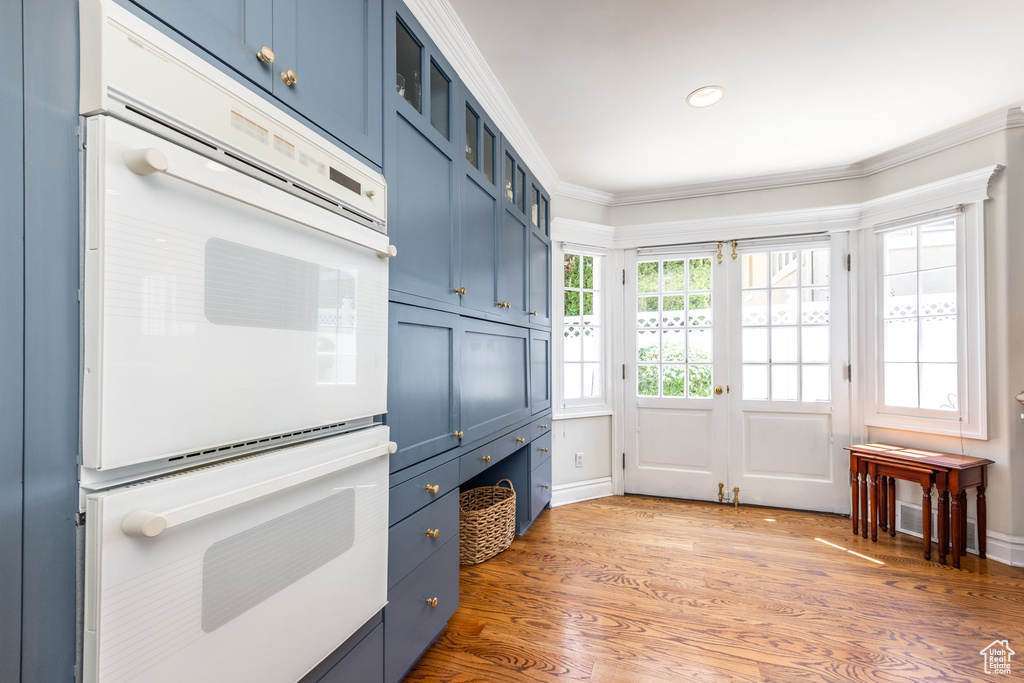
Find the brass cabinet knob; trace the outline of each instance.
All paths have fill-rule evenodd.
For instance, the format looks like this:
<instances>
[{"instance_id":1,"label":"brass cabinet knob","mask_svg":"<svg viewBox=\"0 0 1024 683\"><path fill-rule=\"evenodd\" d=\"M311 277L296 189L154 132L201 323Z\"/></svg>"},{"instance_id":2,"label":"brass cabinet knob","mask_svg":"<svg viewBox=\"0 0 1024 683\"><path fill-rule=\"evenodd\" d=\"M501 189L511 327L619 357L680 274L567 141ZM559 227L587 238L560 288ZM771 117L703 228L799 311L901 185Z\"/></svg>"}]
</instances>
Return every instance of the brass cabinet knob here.
<instances>
[{"instance_id":1,"label":"brass cabinet knob","mask_svg":"<svg viewBox=\"0 0 1024 683\"><path fill-rule=\"evenodd\" d=\"M464 432L462 431L457 431L453 434L457 439L462 439L464 436Z\"/></svg>"},{"instance_id":2,"label":"brass cabinet knob","mask_svg":"<svg viewBox=\"0 0 1024 683\"><path fill-rule=\"evenodd\" d=\"M511 303L506 301L505 306L507 309L511 309L512 307Z\"/></svg>"},{"instance_id":3,"label":"brass cabinet knob","mask_svg":"<svg viewBox=\"0 0 1024 683\"><path fill-rule=\"evenodd\" d=\"M291 86L298 82L297 73L293 70L289 69L281 72L281 79L286 85Z\"/></svg>"},{"instance_id":4,"label":"brass cabinet knob","mask_svg":"<svg viewBox=\"0 0 1024 683\"><path fill-rule=\"evenodd\" d=\"M532 316L537 316L537 311L531 311L530 314Z\"/></svg>"},{"instance_id":5,"label":"brass cabinet knob","mask_svg":"<svg viewBox=\"0 0 1024 683\"><path fill-rule=\"evenodd\" d=\"M541 452L549 452L549 449L547 448L540 448Z\"/></svg>"},{"instance_id":6,"label":"brass cabinet knob","mask_svg":"<svg viewBox=\"0 0 1024 683\"><path fill-rule=\"evenodd\" d=\"M544 429L548 429L548 425L547 424L543 424L539 426Z\"/></svg>"},{"instance_id":7,"label":"brass cabinet knob","mask_svg":"<svg viewBox=\"0 0 1024 683\"><path fill-rule=\"evenodd\" d=\"M270 47L264 45L260 49L256 54L259 61L269 63L273 63L276 57Z\"/></svg>"},{"instance_id":8,"label":"brass cabinet knob","mask_svg":"<svg viewBox=\"0 0 1024 683\"><path fill-rule=\"evenodd\" d=\"M426 487L426 491L433 494L437 494L439 491L439 485L434 484L436 485L427 485Z\"/></svg>"},{"instance_id":9,"label":"brass cabinet knob","mask_svg":"<svg viewBox=\"0 0 1024 683\"><path fill-rule=\"evenodd\" d=\"M456 293L461 295L465 295L466 293L466 288L464 287L460 287L462 288L457 288L453 290Z\"/></svg>"},{"instance_id":10,"label":"brass cabinet knob","mask_svg":"<svg viewBox=\"0 0 1024 683\"><path fill-rule=\"evenodd\" d=\"M439 529L430 529L428 528L426 532L426 536L429 537L435 538L435 539L439 537Z\"/></svg>"},{"instance_id":11,"label":"brass cabinet knob","mask_svg":"<svg viewBox=\"0 0 1024 683\"><path fill-rule=\"evenodd\" d=\"M482 456L482 458L481 458L485 463L489 463L491 460L491 456L487 455L489 456Z\"/></svg>"},{"instance_id":12,"label":"brass cabinet knob","mask_svg":"<svg viewBox=\"0 0 1024 683\"><path fill-rule=\"evenodd\" d=\"M438 603L438 598L436 597L432 597L434 598L427 599L426 602L429 606L434 607L436 607Z\"/></svg>"},{"instance_id":13,"label":"brass cabinet knob","mask_svg":"<svg viewBox=\"0 0 1024 683\"><path fill-rule=\"evenodd\" d=\"M722 394L724 390L722 386L717 384L714 388L714 392L717 396Z\"/></svg>"},{"instance_id":14,"label":"brass cabinet knob","mask_svg":"<svg viewBox=\"0 0 1024 683\"><path fill-rule=\"evenodd\" d=\"M524 444L525 442L525 438L519 437L517 437L516 440L517 443Z\"/></svg>"},{"instance_id":15,"label":"brass cabinet knob","mask_svg":"<svg viewBox=\"0 0 1024 683\"><path fill-rule=\"evenodd\" d=\"M550 488L549 487L549 485L545 484L541 484L541 488L546 489Z\"/></svg>"}]
</instances>

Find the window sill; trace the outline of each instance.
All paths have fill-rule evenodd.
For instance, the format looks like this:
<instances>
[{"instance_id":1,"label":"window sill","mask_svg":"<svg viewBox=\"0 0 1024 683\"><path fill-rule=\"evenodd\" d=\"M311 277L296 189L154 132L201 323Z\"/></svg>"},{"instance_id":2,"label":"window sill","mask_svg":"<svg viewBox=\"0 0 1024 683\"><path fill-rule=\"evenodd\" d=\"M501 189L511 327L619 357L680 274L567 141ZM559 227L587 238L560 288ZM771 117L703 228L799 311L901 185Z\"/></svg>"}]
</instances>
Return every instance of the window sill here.
<instances>
[{"instance_id":1,"label":"window sill","mask_svg":"<svg viewBox=\"0 0 1024 683\"><path fill-rule=\"evenodd\" d=\"M558 408L553 409L552 420L562 420L579 419L595 417L612 416L613 412L609 406L605 405L596 405L592 406L578 406Z\"/></svg>"}]
</instances>

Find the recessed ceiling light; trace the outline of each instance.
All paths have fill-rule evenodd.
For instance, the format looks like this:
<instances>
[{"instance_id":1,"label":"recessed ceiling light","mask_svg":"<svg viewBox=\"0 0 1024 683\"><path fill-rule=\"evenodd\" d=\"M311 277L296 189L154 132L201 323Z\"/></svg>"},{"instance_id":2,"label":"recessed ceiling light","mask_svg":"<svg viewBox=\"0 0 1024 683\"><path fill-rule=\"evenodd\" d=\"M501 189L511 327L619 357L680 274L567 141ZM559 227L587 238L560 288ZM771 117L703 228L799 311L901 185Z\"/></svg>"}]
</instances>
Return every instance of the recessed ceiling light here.
<instances>
[{"instance_id":1,"label":"recessed ceiling light","mask_svg":"<svg viewBox=\"0 0 1024 683\"><path fill-rule=\"evenodd\" d=\"M725 89L720 86L711 85L700 88L692 92L687 96L686 100L689 105L697 108L708 107L720 101L725 96Z\"/></svg>"}]
</instances>

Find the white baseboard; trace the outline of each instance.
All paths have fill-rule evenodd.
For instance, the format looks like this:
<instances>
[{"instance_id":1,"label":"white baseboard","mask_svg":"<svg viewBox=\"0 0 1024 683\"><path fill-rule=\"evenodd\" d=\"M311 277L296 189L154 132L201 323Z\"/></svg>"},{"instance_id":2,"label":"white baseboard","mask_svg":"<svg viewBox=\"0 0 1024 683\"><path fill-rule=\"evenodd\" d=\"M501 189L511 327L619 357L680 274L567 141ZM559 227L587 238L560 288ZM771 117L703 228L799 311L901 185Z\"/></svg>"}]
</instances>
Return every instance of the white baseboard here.
<instances>
[{"instance_id":1,"label":"white baseboard","mask_svg":"<svg viewBox=\"0 0 1024 683\"><path fill-rule=\"evenodd\" d=\"M1024 537L1016 537L989 530L986 535L987 539L986 558L1016 567L1024 567Z\"/></svg>"},{"instance_id":2,"label":"white baseboard","mask_svg":"<svg viewBox=\"0 0 1024 683\"><path fill-rule=\"evenodd\" d=\"M552 490L551 506L554 507L613 495L612 482L611 476L590 480L559 485L554 486Z\"/></svg>"}]
</instances>

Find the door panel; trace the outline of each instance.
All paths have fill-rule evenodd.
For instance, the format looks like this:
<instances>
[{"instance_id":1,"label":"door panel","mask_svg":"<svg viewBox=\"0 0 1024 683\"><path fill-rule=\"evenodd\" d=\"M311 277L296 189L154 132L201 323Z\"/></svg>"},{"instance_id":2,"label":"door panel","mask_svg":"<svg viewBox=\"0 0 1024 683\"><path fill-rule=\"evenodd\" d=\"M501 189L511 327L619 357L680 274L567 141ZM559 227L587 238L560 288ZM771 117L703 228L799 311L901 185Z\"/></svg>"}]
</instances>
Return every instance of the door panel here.
<instances>
[{"instance_id":1,"label":"door panel","mask_svg":"<svg viewBox=\"0 0 1024 683\"><path fill-rule=\"evenodd\" d=\"M520 218L505 210L499 232L499 258L496 272L498 300L510 304L503 309L499 308L494 310L503 311L512 322L524 322L528 316L526 311L527 299L526 295L527 281L527 228Z\"/></svg>"},{"instance_id":2,"label":"door panel","mask_svg":"<svg viewBox=\"0 0 1024 683\"><path fill-rule=\"evenodd\" d=\"M461 268L460 288L466 288L461 298L461 305L487 313L495 313L496 289L495 275L496 269L496 230L497 200L492 188L482 187L469 175L463 177L463 188L460 202L461 208L460 226Z\"/></svg>"},{"instance_id":3,"label":"door panel","mask_svg":"<svg viewBox=\"0 0 1024 683\"><path fill-rule=\"evenodd\" d=\"M550 325L551 319L550 272L551 249L549 240L540 232L531 229L529 254L530 262L530 316L531 322L543 325Z\"/></svg>"},{"instance_id":4,"label":"door panel","mask_svg":"<svg viewBox=\"0 0 1024 683\"><path fill-rule=\"evenodd\" d=\"M743 411L743 471L744 475L772 477L776 476L826 480L832 475L828 454L831 416L821 414L803 414Z\"/></svg>"},{"instance_id":5,"label":"door panel","mask_svg":"<svg viewBox=\"0 0 1024 683\"><path fill-rule=\"evenodd\" d=\"M464 432L463 444L530 417L529 399L528 329L464 318L462 322L461 351L461 428Z\"/></svg>"},{"instance_id":6,"label":"door panel","mask_svg":"<svg viewBox=\"0 0 1024 683\"><path fill-rule=\"evenodd\" d=\"M551 372L551 337L550 333L534 330L530 330L531 349L530 353L531 369L530 391L531 395L531 413L536 414L551 407L551 392L550 388Z\"/></svg>"}]
</instances>

